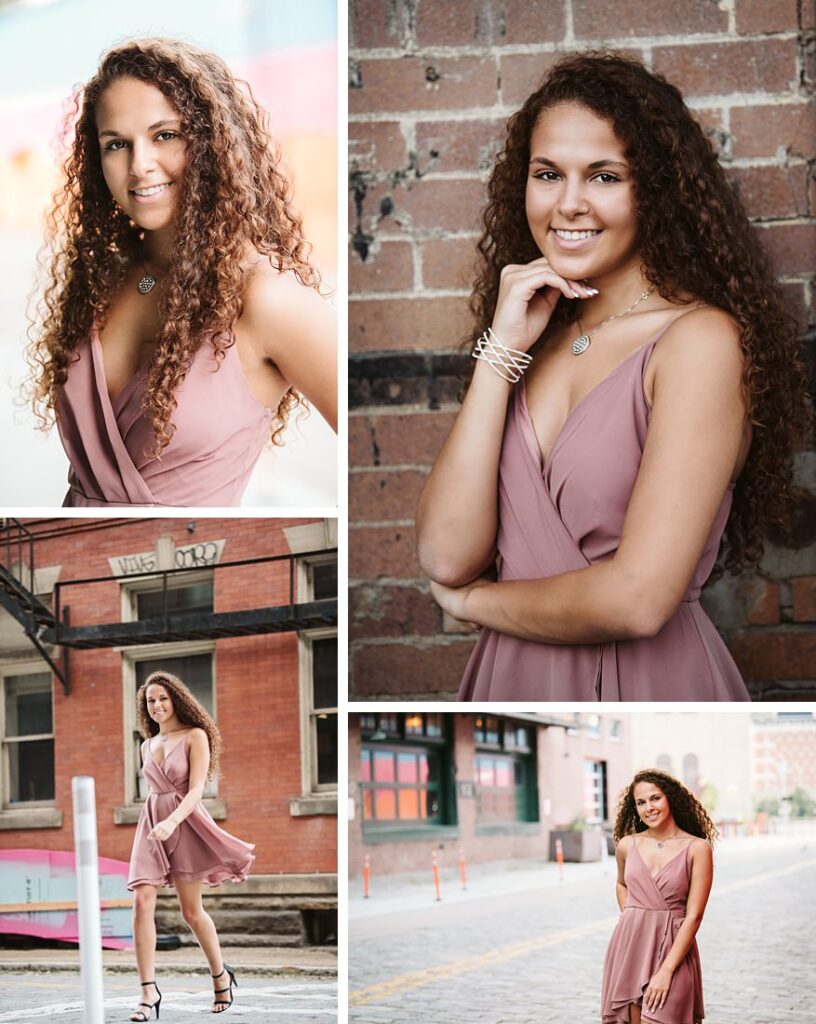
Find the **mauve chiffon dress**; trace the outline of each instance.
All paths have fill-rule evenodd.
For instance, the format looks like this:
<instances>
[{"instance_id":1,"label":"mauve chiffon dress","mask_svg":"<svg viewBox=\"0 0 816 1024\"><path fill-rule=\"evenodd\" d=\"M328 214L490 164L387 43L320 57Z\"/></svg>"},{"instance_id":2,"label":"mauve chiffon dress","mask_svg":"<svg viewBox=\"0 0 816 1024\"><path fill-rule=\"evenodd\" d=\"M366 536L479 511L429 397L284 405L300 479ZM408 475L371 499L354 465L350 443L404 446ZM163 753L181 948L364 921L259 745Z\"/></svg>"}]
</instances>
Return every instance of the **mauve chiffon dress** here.
<instances>
[{"instance_id":1,"label":"mauve chiffon dress","mask_svg":"<svg viewBox=\"0 0 816 1024\"><path fill-rule=\"evenodd\" d=\"M685 916L691 873L688 851L689 844L652 877L635 843L626 858L624 874L627 890L626 903L609 943L604 962L601 1018L602 1024L628 1024L630 1003L642 1004L644 990L670 950ZM645 1024L699 1024L704 1018L702 975L696 939L673 976L664 1006L660 1009L641 1010L641 1018Z\"/></svg>"},{"instance_id":2,"label":"mauve chiffon dress","mask_svg":"<svg viewBox=\"0 0 816 1024\"><path fill-rule=\"evenodd\" d=\"M172 886L174 876L184 881L202 881L210 886L217 886L223 881L243 882L247 876L254 861L254 844L245 843L219 827L201 802L165 842L149 839L148 834L155 825L173 813L189 790L189 763L188 740L186 735L171 748L160 766L147 745L142 773L150 788L136 828L130 863L127 887L132 890L139 885Z\"/></svg>"},{"instance_id":3,"label":"mauve chiffon dress","mask_svg":"<svg viewBox=\"0 0 816 1024\"><path fill-rule=\"evenodd\" d=\"M206 339L194 354L187 376L176 391L177 406L171 417L176 431L158 459L151 454L154 432L141 407L148 368L137 371L112 402L107 388L98 333L94 327L90 336L78 346L56 403L57 426L70 463L69 490L63 504L67 507L161 506L237 506L268 437L273 413L261 405L250 391L235 344L227 348L219 365L216 361L212 344Z\"/></svg>"},{"instance_id":4,"label":"mauve chiffon dress","mask_svg":"<svg viewBox=\"0 0 816 1024\"><path fill-rule=\"evenodd\" d=\"M577 570L612 557L619 544L624 520L641 462L650 415L643 388L644 369L662 333L629 355L571 411L547 459L543 460L527 407L523 380L515 388L508 408L499 468L497 545L501 580L539 579ZM575 701L746 701L751 700L738 670L719 634L699 603L699 594L714 565L732 502L732 487L727 488L691 585L675 614L654 637L589 644L558 645L525 640L483 628L460 683L459 701Z\"/></svg>"}]
</instances>

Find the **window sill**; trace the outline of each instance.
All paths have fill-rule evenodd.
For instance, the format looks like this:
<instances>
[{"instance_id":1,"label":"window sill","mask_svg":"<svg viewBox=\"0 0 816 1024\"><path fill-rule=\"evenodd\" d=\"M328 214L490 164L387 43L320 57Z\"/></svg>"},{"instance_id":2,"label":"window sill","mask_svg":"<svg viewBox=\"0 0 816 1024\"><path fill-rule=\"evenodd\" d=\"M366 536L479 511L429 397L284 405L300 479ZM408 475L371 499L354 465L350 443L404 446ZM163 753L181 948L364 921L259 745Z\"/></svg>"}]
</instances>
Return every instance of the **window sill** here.
<instances>
[{"instance_id":1,"label":"window sill","mask_svg":"<svg viewBox=\"0 0 816 1024\"><path fill-rule=\"evenodd\" d=\"M144 804L134 804L115 808L113 814L113 821L115 825L130 825L138 822ZM223 820L227 818L227 806L225 801L207 798L203 800L204 806L215 820Z\"/></svg>"},{"instance_id":2,"label":"window sill","mask_svg":"<svg viewBox=\"0 0 816 1024\"><path fill-rule=\"evenodd\" d=\"M289 810L291 817L322 815L337 815L338 802L336 793L328 794L314 794L290 799Z\"/></svg>"},{"instance_id":3,"label":"window sill","mask_svg":"<svg viewBox=\"0 0 816 1024\"><path fill-rule=\"evenodd\" d=\"M524 835L537 836L541 834L541 826L540 822L509 822L505 823L489 823L477 824L476 829L476 834L481 836L498 835Z\"/></svg>"},{"instance_id":4,"label":"window sill","mask_svg":"<svg viewBox=\"0 0 816 1024\"><path fill-rule=\"evenodd\" d=\"M363 828L363 841L365 845L399 842L456 840L459 835L458 826L427 825L425 826L405 827Z\"/></svg>"},{"instance_id":5,"label":"window sill","mask_svg":"<svg viewBox=\"0 0 816 1024\"><path fill-rule=\"evenodd\" d=\"M0 811L0 830L21 830L28 829L61 828L63 821L63 812L55 808L32 808L28 809L5 809Z\"/></svg>"}]
</instances>

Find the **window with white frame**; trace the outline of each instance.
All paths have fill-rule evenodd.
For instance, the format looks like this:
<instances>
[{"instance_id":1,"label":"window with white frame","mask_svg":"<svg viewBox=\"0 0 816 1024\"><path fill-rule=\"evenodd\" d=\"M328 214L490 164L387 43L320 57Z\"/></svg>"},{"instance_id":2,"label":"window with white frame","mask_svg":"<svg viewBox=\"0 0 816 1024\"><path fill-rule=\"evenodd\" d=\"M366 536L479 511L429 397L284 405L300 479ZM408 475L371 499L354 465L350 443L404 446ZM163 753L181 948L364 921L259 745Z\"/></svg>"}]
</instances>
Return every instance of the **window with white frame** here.
<instances>
[{"instance_id":1,"label":"window with white frame","mask_svg":"<svg viewBox=\"0 0 816 1024\"><path fill-rule=\"evenodd\" d=\"M3 807L8 809L47 806L53 804L55 793L53 709L53 686L51 673L36 666L6 670L0 676L2 727L2 757Z\"/></svg>"},{"instance_id":2,"label":"window with white frame","mask_svg":"<svg viewBox=\"0 0 816 1024\"><path fill-rule=\"evenodd\" d=\"M304 795L332 792L337 790L338 728L338 659L337 628L332 627L307 630L299 632L302 723L302 779ZM303 602L337 597L337 558L334 552L298 560L298 601Z\"/></svg>"},{"instance_id":3,"label":"window with white frame","mask_svg":"<svg viewBox=\"0 0 816 1024\"><path fill-rule=\"evenodd\" d=\"M607 767L605 761L584 760L584 801L585 817L587 822L596 824L605 821L608 817L607 786Z\"/></svg>"},{"instance_id":4,"label":"window with white frame","mask_svg":"<svg viewBox=\"0 0 816 1024\"><path fill-rule=\"evenodd\" d=\"M122 652L126 730L131 739L126 754L126 804L142 802L147 794L141 771L141 745L144 739L139 731L136 710L136 692L153 671L162 670L177 675L212 717L216 720L215 677L215 643L207 640L132 647ZM205 570L167 577L166 589L160 578L152 577L122 582L123 616L126 622L159 616L165 612L211 612L213 608L213 573ZM217 782L209 779L204 792L205 798L217 795Z\"/></svg>"}]
</instances>

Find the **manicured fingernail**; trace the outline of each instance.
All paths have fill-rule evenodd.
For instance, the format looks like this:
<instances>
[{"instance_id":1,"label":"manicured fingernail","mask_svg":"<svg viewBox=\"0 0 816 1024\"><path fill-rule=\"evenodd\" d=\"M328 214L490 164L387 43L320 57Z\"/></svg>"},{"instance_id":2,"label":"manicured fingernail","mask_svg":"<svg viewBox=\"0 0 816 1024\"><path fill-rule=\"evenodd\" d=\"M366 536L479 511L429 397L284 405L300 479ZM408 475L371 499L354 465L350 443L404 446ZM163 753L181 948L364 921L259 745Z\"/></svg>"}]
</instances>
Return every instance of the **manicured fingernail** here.
<instances>
[{"instance_id":1,"label":"manicured fingernail","mask_svg":"<svg viewBox=\"0 0 816 1024\"><path fill-rule=\"evenodd\" d=\"M572 289L572 296L575 298L581 298L580 294L576 290Z\"/></svg>"},{"instance_id":2,"label":"manicured fingernail","mask_svg":"<svg viewBox=\"0 0 816 1024\"><path fill-rule=\"evenodd\" d=\"M599 290L593 287L588 287L587 289L591 294L595 295L599 294Z\"/></svg>"}]
</instances>

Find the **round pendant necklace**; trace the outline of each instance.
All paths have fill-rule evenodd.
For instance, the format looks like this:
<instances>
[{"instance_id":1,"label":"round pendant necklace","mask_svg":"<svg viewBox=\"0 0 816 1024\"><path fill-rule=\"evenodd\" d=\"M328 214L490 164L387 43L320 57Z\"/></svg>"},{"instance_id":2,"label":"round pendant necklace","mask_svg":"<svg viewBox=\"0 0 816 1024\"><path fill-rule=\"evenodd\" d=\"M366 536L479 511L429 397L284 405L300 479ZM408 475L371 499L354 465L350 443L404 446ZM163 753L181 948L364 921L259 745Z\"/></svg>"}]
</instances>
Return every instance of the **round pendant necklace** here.
<instances>
[{"instance_id":1,"label":"round pendant necklace","mask_svg":"<svg viewBox=\"0 0 816 1024\"><path fill-rule=\"evenodd\" d=\"M655 838L656 844L659 849L661 849L664 847L665 843L672 839L677 837L680 834L679 831L669 836L668 836L661 840L658 840L654 837L648 837L651 838Z\"/></svg>"},{"instance_id":2,"label":"round pendant necklace","mask_svg":"<svg viewBox=\"0 0 816 1024\"><path fill-rule=\"evenodd\" d=\"M138 291L142 294L147 294L153 289L157 282L156 278L149 270L146 263L142 261L141 265L144 272L137 285Z\"/></svg>"},{"instance_id":3,"label":"round pendant necklace","mask_svg":"<svg viewBox=\"0 0 816 1024\"><path fill-rule=\"evenodd\" d=\"M598 325L588 332L583 332L580 319L578 321L579 328L582 332L571 344L571 351L573 355L577 356L582 354L590 347L592 336L596 334L601 328L611 321L625 316L632 312L639 304L650 296L654 290L654 286L651 286L648 290L641 294L632 305L622 312L609 316Z\"/></svg>"}]
</instances>

